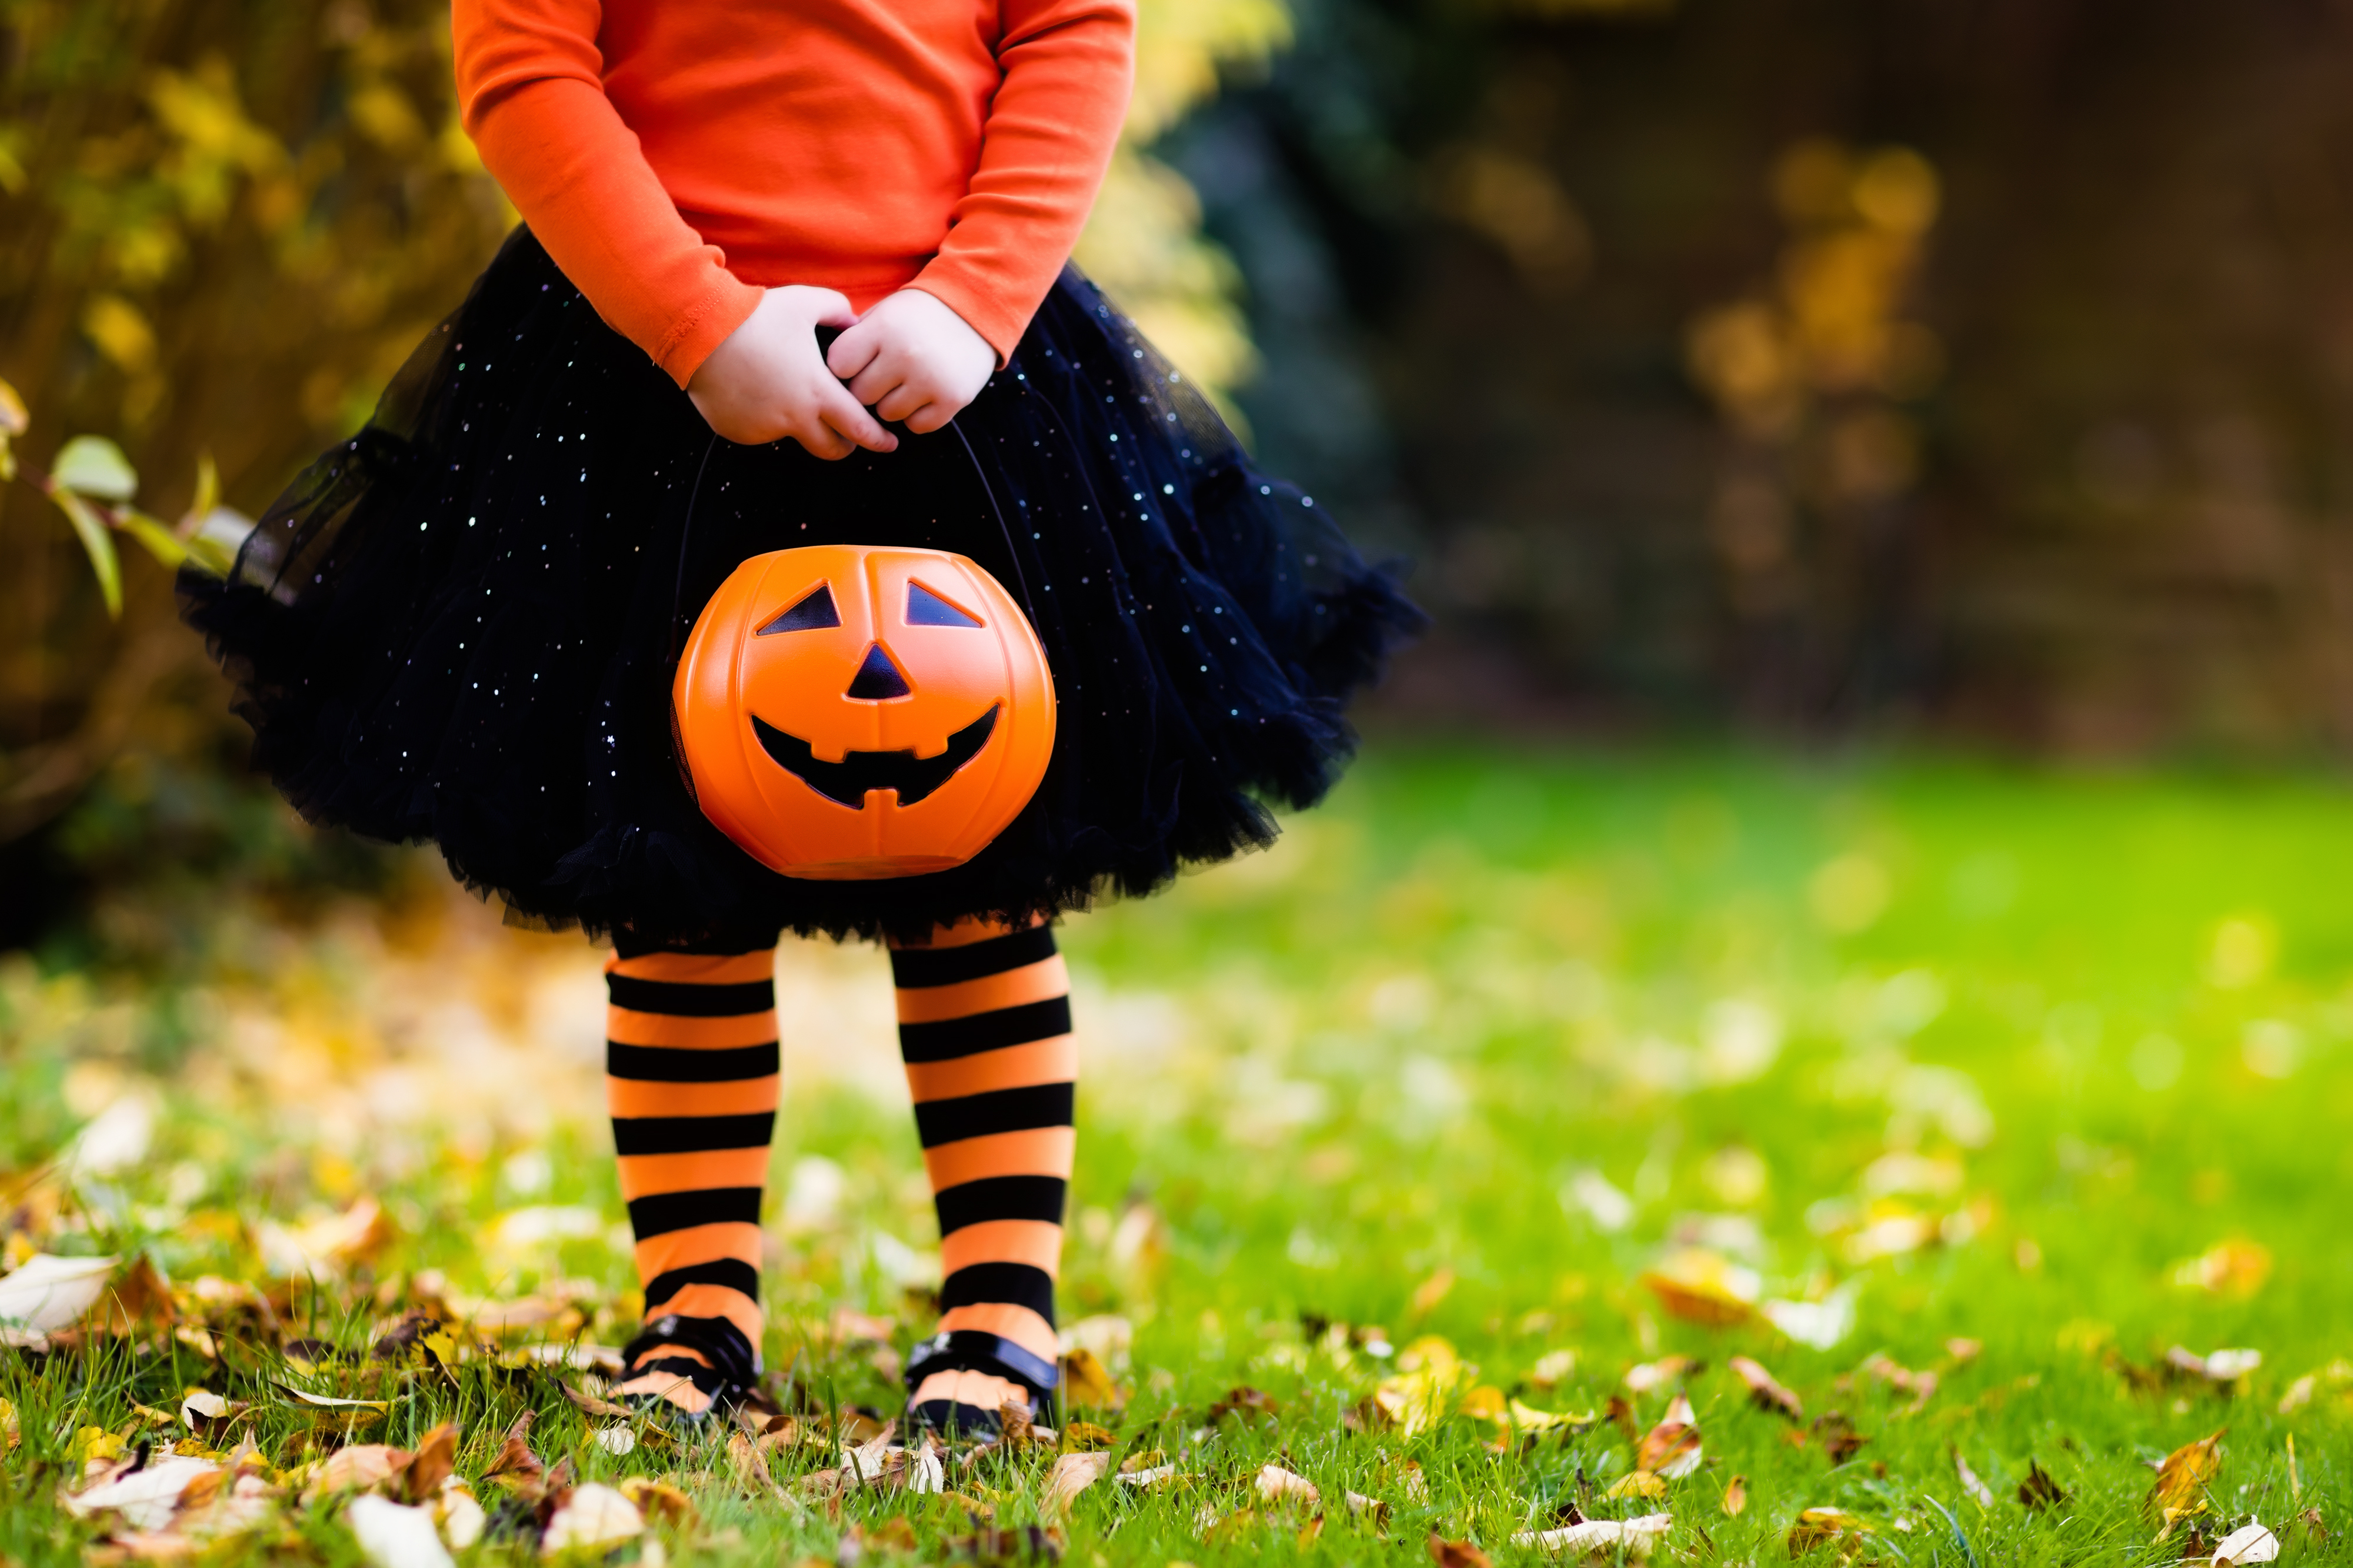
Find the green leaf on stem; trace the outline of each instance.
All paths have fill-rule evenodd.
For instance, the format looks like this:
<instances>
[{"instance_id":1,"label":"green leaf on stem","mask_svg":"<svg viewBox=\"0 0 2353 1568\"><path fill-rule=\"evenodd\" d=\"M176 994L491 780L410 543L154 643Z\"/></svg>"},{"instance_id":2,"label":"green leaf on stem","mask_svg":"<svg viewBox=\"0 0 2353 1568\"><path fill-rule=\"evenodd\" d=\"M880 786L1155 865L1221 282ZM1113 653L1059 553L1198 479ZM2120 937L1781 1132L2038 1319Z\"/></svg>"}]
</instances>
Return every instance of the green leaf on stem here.
<instances>
[{"instance_id":1,"label":"green leaf on stem","mask_svg":"<svg viewBox=\"0 0 2353 1568\"><path fill-rule=\"evenodd\" d=\"M120 619L122 600L120 563L111 533L97 511L80 495L51 479L44 488L70 521L89 555L111 618Z\"/></svg>"},{"instance_id":2,"label":"green leaf on stem","mask_svg":"<svg viewBox=\"0 0 2353 1568\"><path fill-rule=\"evenodd\" d=\"M125 508L117 513L117 526L138 540L156 560L168 568L175 569L191 556L190 544L178 537L161 521L136 510Z\"/></svg>"},{"instance_id":3,"label":"green leaf on stem","mask_svg":"<svg viewBox=\"0 0 2353 1568\"><path fill-rule=\"evenodd\" d=\"M56 456L49 477L53 486L106 502L128 501L137 490L137 475L118 446L105 437L84 435L69 439Z\"/></svg>"}]
</instances>

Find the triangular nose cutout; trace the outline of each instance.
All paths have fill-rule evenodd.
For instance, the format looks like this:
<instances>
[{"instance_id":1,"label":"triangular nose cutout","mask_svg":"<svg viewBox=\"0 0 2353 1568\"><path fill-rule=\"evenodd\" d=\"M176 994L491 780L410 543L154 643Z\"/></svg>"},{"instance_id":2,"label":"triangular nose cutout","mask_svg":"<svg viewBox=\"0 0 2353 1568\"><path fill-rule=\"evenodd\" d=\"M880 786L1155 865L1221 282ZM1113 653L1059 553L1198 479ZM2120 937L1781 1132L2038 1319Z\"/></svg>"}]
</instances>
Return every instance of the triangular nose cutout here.
<instances>
[{"instance_id":1,"label":"triangular nose cutout","mask_svg":"<svg viewBox=\"0 0 2353 1568\"><path fill-rule=\"evenodd\" d=\"M911 696L912 689L879 643L870 647L856 676L846 693L851 700L880 700Z\"/></svg>"}]
</instances>

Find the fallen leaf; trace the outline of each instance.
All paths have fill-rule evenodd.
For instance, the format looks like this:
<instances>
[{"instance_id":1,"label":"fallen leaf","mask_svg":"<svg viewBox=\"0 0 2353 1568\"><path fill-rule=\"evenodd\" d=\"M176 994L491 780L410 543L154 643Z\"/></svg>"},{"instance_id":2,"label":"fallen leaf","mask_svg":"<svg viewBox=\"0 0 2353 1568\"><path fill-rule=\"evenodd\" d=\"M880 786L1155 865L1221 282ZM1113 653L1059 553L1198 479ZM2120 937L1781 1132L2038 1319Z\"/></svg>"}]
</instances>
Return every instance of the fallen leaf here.
<instances>
[{"instance_id":1,"label":"fallen leaf","mask_svg":"<svg viewBox=\"0 0 2353 1568\"><path fill-rule=\"evenodd\" d=\"M1108 1471L1111 1456L1106 1452L1062 1454L1056 1461L1050 1473L1045 1489L1047 1507L1057 1514L1066 1511L1076 1497Z\"/></svg>"},{"instance_id":2,"label":"fallen leaf","mask_svg":"<svg viewBox=\"0 0 2353 1568\"><path fill-rule=\"evenodd\" d=\"M2041 1510L2063 1507L2068 1500L2068 1494L2031 1458L2027 1473L2018 1489L2019 1501L2030 1510Z\"/></svg>"},{"instance_id":3,"label":"fallen leaf","mask_svg":"<svg viewBox=\"0 0 2353 1568\"><path fill-rule=\"evenodd\" d=\"M1610 1560L1621 1561L1643 1559L1672 1527L1672 1515L1662 1512L1620 1521L1588 1521L1551 1531L1523 1532L1511 1537L1514 1545L1546 1551L1556 1554L1573 1552L1583 1555L1613 1554Z\"/></svg>"},{"instance_id":4,"label":"fallen leaf","mask_svg":"<svg viewBox=\"0 0 2353 1568\"><path fill-rule=\"evenodd\" d=\"M1638 1468L1620 1478L1609 1488L1606 1494L1610 1499L1638 1498L1648 1500L1664 1499L1668 1489L1664 1481L1656 1474L1647 1469Z\"/></svg>"},{"instance_id":5,"label":"fallen leaf","mask_svg":"<svg viewBox=\"0 0 2353 1568\"><path fill-rule=\"evenodd\" d=\"M1869 1440L1857 1434L1850 1418L1842 1411L1830 1410L1816 1419L1810 1428L1811 1435L1821 1442L1832 1466L1843 1465Z\"/></svg>"},{"instance_id":6,"label":"fallen leaf","mask_svg":"<svg viewBox=\"0 0 2353 1568\"><path fill-rule=\"evenodd\" d=\"M1636 1454L1637 1470L1651 1472L1665 1479L1678 1479L1698 1468L1703 1459L1701 1436L1696 1428L1695 1415L1688 1398L1679 1392L1672 1399L1661 1422L1643 1436Z\"/></svg>"},{"instance_id":7,"label":"fallen leaf","mask_svg":"<svg viewBox=\"0 0 2353 1568\"><path fill-rule=\"evenodd\" d=\"M633 1452L638 1444L635 1430L628 1425L616 1425L594 1429L593 1440L600 1450L614 1457L625 1457Z\"/></svg>"},{"instance_id":8,"label":"fallen leaf","mask_svg":"<svg viewBox=\"0 0 2353 1568\"><path fill-rule=\"evenodd\" d=\"M1729 1480L1723 1494L1722 1511L1728 1516L1736 1517L1744 1512L1747 1504L1746 1474L1736 1474Z\"/></svg>"},{"instance_id":9,"label":"fallen leaf","mask_svg":"<svg viewBox=\"0 0 2353 1568\"><path fill-rule=\"evenodd\" d=\"M1509 1402L1506 1414L1510 1424L1523 1433L1538 1433L1557 1429L1577 1432L1592 1426L1598 1419L1596 1413L1589 1410L1580 1414L1555 1413L1534 1408L1514 1398Z\"/></svg>"},{"instance_id":10,"label":"fallen leaf","mask_svg":"<svg viewBox=\"0 0 2353 1568\"><path fill-rule=\"evenodd\" d=\"M1798 1395L1777 1381L1762 1364L1746 1356L1733 1356L1727 1364L1747 1388L1752 1402L1760 1408L1778 1413L1792 1420L1803 1420L1803 1405Z\"/></svg>"},{"instance_id":11,"label":"fallen leaf","mask_svg":"<svg viewBox=\"0 0 2353 1568\"><path fill-rule=\"evenodd\" d=\"M99 1300L121 1259L114 1257L63 1258L37 1252L0 1280L0 1321L38 1334L65 1329L80 1319Z\"/></svg>"},{"instance_id":12,"label":"fallen leaf","mask_svg":"<svg viewBox=\"0 0 2353 1568\"><path fill-rule=\"evenodd\" d=\"M1371 1518L1377 1529L1386 1529L1391 1510L1388 1502L1351 1490L1344 1492L1345 1505L1352 1515Z\"/></svg>"},{"instance_id":13,"label":"fallen leaf","mask_svg":"<svg viewBox=\"0 0 2353 1568\"><path fill-rule=\"evenodd\" d=\"M1304 1548L1319 1539L1324 1528L1324 1515L1318 1511L1296 1533L1295 1543L1298 1547Z\"/></svg>"},{"instance_id":14,"label":"fallen leaf","mask_svg":"<svg viewBox=\"0 0 2353 1568\"><path fill-rule=\"evenodd\" d=\"M1280 1501L1297 1501L1311 1507L1320 1505L1320 1490L1303 1478L1278 1465L1268 1463L1258 1473L1255 1483L1258 1494L1261 1500L1271 1503Z\"/></svg>"},{"instance_id":15,"label":"fallen leaf","mask_svg":"<svg viewBox=\"0 0 2353 1568\"><path fill-rule=\"evenodd\" d=\"M1113 1478L1116 1484L1128 1486L1142 1490L1159 1490L1178 1475L1177 1466L1171 1462L1129 1471L1124 1468Z\"/></svg>"},{"instance_id":16,"label":"fallen leaf","mask_svg":"<svg viewBox=\"0 0 2353 1568\"><path fill-rule=\"evenodd\" d=\"M454 1423L443 1422L427 1431L420 1440L413 1458L399 1478L399 1499L413 1504L432 1500L453 1472L459 1431Z\"/></svg>"},{"instance_id":17,"label":"fallen leaf","mask_svg":"<svg viewBox=\"0 0 2353 1568\"><path fill-rule=\"evenodd\" d=\"M2177 1286L2235 1299L2247 1299L2260 1290L2273 1270L2273 1257L2268 1248L2245 1237L2225 1238L2198 1257L2175 1265L2171 1279Z\"/></svg>"},{"instance_id":18,"label":"fallen leaf","mask_svg":"<svg viewBox=\"0 0 2353 1568\"><path fill-rule=\"evenodd\" d=\"M501 1479L518 1485L527 1485L541 1479L546 1470L543 1461L529 1446L527 1438L536 1416L536 1411L525 1410L514 1421L503 1436L499 1452L482 1472L483 1479Z\"/></svg>"},{"instance_id":19,"label":"fallen leaf","mask_svg":"<svg viewBox=\"0 0 2353 1568\"><path fill-rule=\"evenodd\" d=\"M697 1509L687 1493L669 1481L644 1476L632 1476L619 1482L620 1492L649 1520L658 1520L685 1531L691 1531L698 1520Z\"/></svg>"},{"instance_id":20,"label":"fallen leaf","mask_svg":"<svg viewBox=\"0 0 2353 1568\"><path fill-rule=\"evenodd\" d=\"M446 1482L432 1506L432 1513L446 1542L452 1551L462 1551L480 1540L487 1525L487 1514L470 1490L453 1477Z\"/></svg>"},{"instance_id":21,"label":"fallen leaf","mask_svg":"<svg viewBox=\"0 0 2353 1568\"><path fill-rule=\"evenodd\" d=\"M1228 1414L1243 1413L1252 1415L1273 1416L1279 1415L1280 1405L1271 1395L1254 1387L1245 1385L1233 1388L1220 1400L1209 1406L1205 1419L1211 1426Z\"/></svg>"},{"instance_id":22,"label":"fallen leaf","mask_svg":"<svg viewBox=\"0 0 2353 1568\"><path fill-rule=\"evenodd\" d=\"M1750 1321L1755 1315L1759 1281L1753 1271L1705 1248L1684 1248L1671 1256L1657 1268L1640 1276L1640 1283L1652 1293L1671 1317L1712 1327L1726 1327Z\"/></svg>"},{"instance_id":23,"label":"fallen leaf","mask_svg":"<svg viewBox=\"0 0 2353 1568\"><path fill-rule=\"evenodd\" d=\"M542 1555L550 1557L570 1550L605 1550L642 1534L646 1528L644 1518L634 1503L623 1492L600 1483L580 1485L547 1521L541 1542Z\"/></svg>"},{"instance_id":24,"label":"fallen leaf","mask_svg":"<svg viewBox=\"0 0 2353 1568\"><path fill-rule=\"evenodd\" d=\"M1853 1515L1837 1508L1814 1508L1802 1510L1786 1538L1788 1553L1794 1557L1816 1547L1843 1539L1858 1539L1872 1534L1869 1526Z\"/></svg>"},{"instance_id":25,"label":"fallen leaf","mask_svg":"<svg viewBox=\"0 0 2353 1568\"><path fill-rule=\"evenodd\" d=\"M367 1423L384 1415L389 1409L388 1402L318 1394L280 1380L273 1380L274 1384L316 1418L342 1422Z\"/></svg>"},{"instance_id":26,"label":"fallen leaf","mask_svg":"<svg viewBox=\"0 0 2353 1568\"><path fill-rule=\"evenodd\" d=\"M1441 1266L1416 1288L1410 1300L1410 1312L1417 1317L1425 1316L1436 1307L1454 1287L1457 1278L1453 1270Z\"/></svg>"},{"instance_id":27,"label":"fallen leaf","mask_svg":"<svg viewBox=\"0 0 2353 1568\"><path fill-rule=\"evenodd\" d=\"M2217 1350L2202 1357L2178 1344L2168 1351L2164 1359L2167 1365L2189 1375L2220 1384L2233 1384L2261 1367L2263 1359L2261 1351L2243 1348Z\"/></svg>"},{"instance_id":28,"label":"fallen leaf","mask_svg":"<svg viewBox=\"0 0 2353 1568\"><path fill-rule=\"evenodd\" d=\"M1622 1379L1623 1385L1630 1393L1641 1394L1686 1376L1695 1376L1704 1367L1704 1363L1682 1354L1670 1354L1651 1363L1641 1363L1629 1367Z\"/></svg>"},{"instance_id":29,"label":"fallen leaf","mask_svg":"<svg viewBox=\"0 0 2353 1568\"><path fill-rule=\"evenodd\" d=\"M438 1534L429 1508L406 1506L378 1496L365 1495L353 1499L343 1511L343 1521L357 1542L362 1554L374 1568L452 1568L452 1561Z\"/></svg>"},{"instance_id":30,"label":"fallen leaf","mask_svg":"<svg viewBox=\"0 0 2353 1568\"><path fill-rule=\"evenodd\" d=\"M368 1489L407 1468L415 1458L410 1451L378 1444L350 1445L336 1450L321 1466L305 1494L306 1498L328 1496L340 1491Z\"/></svg>"},{"instance_id":31,"label":"fallen leaf","mask_svg":"<svg viewBox=\"0 0 2353 1568\"><path fill-rule=\"evenodd\" d=\"M1124 1397L1103 1362L1092 1351L1081 1345L1069 1352L1061 1360L1062 1387L1065 1404L1076 1408L1117 1410L1124 1405Z\"/></svg>"},{"instance_id":32,"label":"fallen leaf","mask_svg":"<svg viewBox=\"0 0 2353 1568\"><path fill-rule=\"evenodd\" d=\"M264 1220L254 1232L265 1268L274 1277L299 1279L322 1275L339 1275L350 1265L371 1258L395 1237L392 1221L374 1197L362 1196L340 1215L328 1215L291 1228Z\"/></svg>"},{"instance_id":33,"label":"fallen leaf","mask_svg":"<svg viewBox=\"0 0 2353 1568\"><path fill-rule=\"evenodd\" d=\"M2280 1544L2274 1533L2259 1522L2252 1521L2216 1542L2210 1562L2214 1565L2267 1563L2275 1561L2279 1557Z\"/></svg>"},{"instance_id":34,"label":"fallen leaf","mask_svg":"<svg viewBox=\"0 0 2353 1568\"><path fill-rule=\"evenodd\" d=\"M586 1415L607 1417L633 1418L636 1413L628 1406L578 1390L558 1381L557 1387L568 1403Z\"/></svg>"},{"instance_id":35,"label":"fallen leaf","mask_svg":"<svg viewBox=\"0 0 2353 1568\"><path fill-rule=\"evenodd\" d=\"M1956 1365L1968 1364L1983 1352L1982 1342L1971 1338L1955 1337L1945 1341L1945 1349Z\"/></svg>"},{"instance_id":36,"label":"fallen leaf","mask_svg":"<svg viewBox=\"0 0 2353 1568\"><path fill-rule=\"evenodd\" d=\"M1817 1301L1769 1300L1760 1304L1758 1310L1779 1331L1790 1340L1816 1350L1829 1351L1847 1337L1854 1328L1861 1280L1852 1279Z\"/></svg>"},{"instance_id":37,"label":"fallen leaf","mask_svg":"<svg viewBox=\"0 0 2353 1568\"><path fill-rule=\"evenodd\" d=\"M1082 1420L1071 1420L1061 1428L1061 1442L1065 1448L1090 1447L1109 1447L1116 1445L1118 1436L1113 1431L1096 1424Z\"/></svg>"},{"instance_id":38,"label":"fallen leaf","mask_svg":"<svg viewBox=\"0 0 2353 1568\"><path fill-rule=\"evenodd\" d=\"M2325 1542L2330 1537L2317 1506L2306 1510L2299 1520L2308 1534L2316 1542Z\"/></svg>"},{"instance_id":39,"label":"fallen leaf","mask_svg":"<svg viewBox=\"0 0 2353 1568\"><path fill-rule=\"evenodd\" d=\"M1492 1568L1489 1557L1469 1540L1451 1542L1434 1531L1428 1537L1427 1552L1437 1568Z\"/></svg>"},{"instance_id":40,"label":"fallen leaf","mask_svg":"<svg viewBox=\"0 0 2353 1568\"><path fill-rule=\"evenodd\" d=\"M2219 1443L2228 1427L2174 1450L2160 1465L2158 1479L2144 1505L2149 1512L2158 1514L2185 1508L2197 1500L2221 1467Z\"/></svg>"},{"instance_id":41,"label":"fallen leaf","mask_svg":"<svg viewBox=\"0 0 2353 1568\"><path fill-rule=\"evenodd\" d=\"M1859 1370L1864 1374L1912 1397L1911 1411L1915 1414L1924 1407L1938 1388L1939 1379L1934 1371L1913 1371L1905 1368L1883 1353L1875 1352L1865 1360Z\"/></svg>"},{"instance_id":42,"label":"fallen leaf","mask_svg":"<svg viewBox=\"0 0 2353 1568\"><path fill-rule=\"evenodd\" d=\"M1577 1363L1576 1352L1564 1349L1548 1352L1535 1363L1530 1373L1529 1381L1537 1389L1548 1392L1573 1375Z\"/></svg>"},{"instance_id":43,"label":"fallen leaf","mask_svg":"<svg viewBox=\"0 0 2353 1568\"><path fill-rule=\"evenodd\" d=\"M1458 1414L1472 1419L1491 1421L1499 1424L1508 1424L1508 1402L1502 1389L1491 1384L1482 1384L1469 1391L1462 1398L1458 1407Z\"/></svg>"},{"instance_id":44,"label":"fallen leaf","mask_svg":"<svg viewBox=\"0 0 2353 1568\"><path fill-rule=\"evenodd\" d=\"M1995 1501L1991 1489L1973 1469L1956 1447L1952 1455L1959 1480L1965 1492L1982 1508L1990 1509Z\"/></svg>"},{"instance_id":45,"label":"fallen leaf","mask_svg":"<svg viewBox=\"0 0 2353 1568\"><path fill-rule=\"evenodd\" d=\"M68 1511L81 1519L110 1512L135 1530L160 1531L170 1525L190 1487L209 1477L216 1485L224 1467L213 1461L193 1457L166 1456L141 1468L134 1468L62 1500Z\"/></svg>"}]
</instances>

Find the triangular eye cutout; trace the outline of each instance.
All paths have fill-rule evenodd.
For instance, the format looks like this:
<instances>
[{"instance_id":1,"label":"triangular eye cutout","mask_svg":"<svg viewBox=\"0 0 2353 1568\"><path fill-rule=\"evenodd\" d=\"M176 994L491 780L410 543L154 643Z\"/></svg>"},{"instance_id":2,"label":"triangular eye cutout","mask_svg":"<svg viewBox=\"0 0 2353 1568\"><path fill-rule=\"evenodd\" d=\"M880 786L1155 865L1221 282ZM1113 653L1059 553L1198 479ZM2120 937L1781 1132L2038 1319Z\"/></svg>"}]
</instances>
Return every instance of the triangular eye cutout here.
<instances>
[{"instance_id":1,"label":"triangular eye cutout","mask_svg":"<svg viewBox=\"0 0 2353 1568\"><path fill-rule=\"evenodd\" d=\"M982 622L942 598L918 582L910 582L905 622L910 626L952 626L976 628L982 626Z\"/></svg>"},{"instance_id":2,"label":"triangular eye cutout","mask_svg":"<svg viewBox=\"0 0 2353 1568\"><path fill-rule=\"evenodd\" d=\"M766 624L758 627L754 635L763 637L785 632L839 627L842 624L828 585L822 584Z\"/></svg>"},{"instance_id":3,"label":"triangular eye cutout","mask_svg":"<svg viewBox=\"0 0 2353 1568\"><path fill-rule=\"evenodd\" d=\"M880 645L871 645L860 669L845 694L850 699L862 700L881 700L910 696L912 689Z\"/></svg>"}]
</instances>

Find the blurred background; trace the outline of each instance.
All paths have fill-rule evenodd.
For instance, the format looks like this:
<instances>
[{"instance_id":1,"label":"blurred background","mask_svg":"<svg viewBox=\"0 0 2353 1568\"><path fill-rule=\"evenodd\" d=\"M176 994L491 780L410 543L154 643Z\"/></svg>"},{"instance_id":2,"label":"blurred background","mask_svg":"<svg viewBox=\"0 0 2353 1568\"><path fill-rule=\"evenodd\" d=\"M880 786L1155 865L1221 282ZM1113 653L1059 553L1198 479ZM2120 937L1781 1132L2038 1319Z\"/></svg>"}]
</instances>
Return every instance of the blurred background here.
<instances>
[{"instance_id":1,"label":"blurred background","mask_svg":"<svg viewBox=\"0 0 2353 1568\"><path fill-rule=\"evenodd\" d=\"M1141 81L1128 137L1079 258L1234 415L1267 463L1297 478L1379 550L1406 558L1437 626L1370 708L1376 731L1822 744L1870 738L2073 758L2332 759L2353 736L2353 6L2315 0L2229 8L2168 0L1145 0ZM216 468L222 505L256 515L309 457L357 425L403 354L459 297L514 216L452 119L446 8L422 0L0 0L0 373L30 411L0 512L0 950L47 945L143 963L174 946L171 898L375 896L406 861L301 830L248 777L225 684L174 615L168 571L132 549L112 618L74 530L31 482L74 435L119 442L147 510L168 519L200 503L199 465Z\"/></svg>"}]
</instances>

